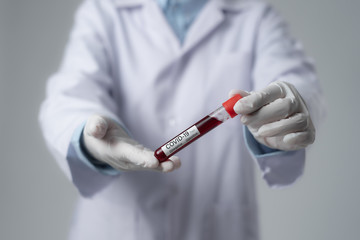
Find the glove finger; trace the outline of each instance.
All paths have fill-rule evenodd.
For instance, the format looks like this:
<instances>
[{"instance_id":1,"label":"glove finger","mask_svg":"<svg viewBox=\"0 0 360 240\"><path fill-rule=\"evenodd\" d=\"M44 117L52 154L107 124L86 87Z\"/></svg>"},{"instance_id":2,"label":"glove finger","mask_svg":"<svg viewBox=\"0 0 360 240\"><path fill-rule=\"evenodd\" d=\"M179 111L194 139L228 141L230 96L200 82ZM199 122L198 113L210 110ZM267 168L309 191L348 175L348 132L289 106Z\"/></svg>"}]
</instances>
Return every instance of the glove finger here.
<instances>
[{"instance_id":1,"label":"glove finger","mask_svg":"<svg viewBox=\"0 0 360 240\"><path fill-rule=\"evenodd\" d=\"M242 97L246 97L246 96L250 95L250 93L246 91L243 90L233 89L229 92L228 97L230 98L236 95L236 94L240 94Z\"/></svg>"},{"instance_id":2,"label":"glove finger","mask_svg":"<svg viewBox=\"0 0 360 240\"><path fill-rule=\"evenodd\" d=\"M91 136L96 138L101 139L105 136L108 128L108 123L104 117L97 115L92 115L88 120L85 126L84 132L89 136Z\"/></svg>"},{"instance_id":3,"label":"glove finger","mask_svg":"<svg viewBox=\"0 0 360 240\"><path fill-rule=\"evenodd\" d=\"M297 113L288 118L266 124L260 127L258 131L259 136L264 137L270 137L284 135L291 133L303 131L304 130L308 127L309 123L309 119L306 114L301 113Z\"/></svg>"},{"instance_id":4,"label":"glove finger","mask_svg":"<svg viewBox=\"0 0 360 240\"><path fill-rule=\"evenodd\" d=\"M263 138L265 143L264 145L265 145L271 148L280 150L285 151L291 151L298 150L298 147L294 145L284 142L284 136L276 136L274 137L267 137Z\"/></svg>"},{"instance_id":5,"label":"glove finger","mask_svg":"<svg viewBox=\"0 0 360 240\"><path fill-rule=\"evenodd\" d=\"M303 132L291 133L284 136L284 143L290 146L297 150L298 149L304 148L309 145L313 143L315 139L315 132L313 131L305 131Z\"/></svg>"},{"instance_id":6,"label":"glove finger","mask_svg":"<svg viewBox=\"0 0 360 240\"><path fill-rule=\"evenodd\" d=\"M295 98L279 98L265 106L264 106L253 114L241 116L241 120L243 124L248 125L255 127L261 127L262 125L281 120L286 118L296 113L299 109L299 105Z\"/></svg>"},{"instance_id":7,"label":"glove finger","mask_svg":"<svg viewBox=\"0 0 360 240\"><path fill-rule=\"evenodd\" d=\"M305 131L307 132L303 132L291 133L284 136L269 137L263 138L266 146L270 147L271 148L277 149L285 151L293 151L302 149L313 143L315 138L315 134L311 131Z\"/></svg>"},{"instance_id":8,"label":"glove finger","mask_svg":"<svg viewBox=\"0 0 360 240\"><path fill-rule=\"evenodd\" d=\"M243 115L252 113L256 111L267 104L276 100L276 99L285 97L285 93L279 85L275 83L273 83L268 86L261 91L258 92L254 92L249 95L245 97L244 97L237 102L234 107L234 111L238 114L243 114Z\"/></svg>"},{"instance_id":9,"label":"glove finger","mask_svg":"<svg viewBox=\"0 0 360 240\"><path fill-rule=\"evenodd\" d=\"M170 172L176 169L175 168L175 167L173 162L171 161L163 161L165 162L161 162L158 168L159 171L164 172Z\"/></svg>"},{"instance_id":10,"label":"glove finger","mask_svg":"<svg viewBox=\"0 0 360 240\"><path fill-rule=\"evenodd\" d=\"M284 136L263 137L257 136L256 137L257 132L255 135L253 134L257 141L266 146L270 148L286 151L291 151L295 150L300 149L299 147L284 141ZM287 136L286 134L285 136Z\"/></svg>"},{"instance_id":11,"label":"glove finger","mask_svg":"<svg viewBox=\"0 0 360 240\"><path fill-rule=\"evenodd\" d=\"M283 136L274 136L276 137L271 137L259 138L260 141L259 142L270 148L282 150L286 150L284 148L283 140Z\"/></svg>"},{"instance_id":12,"label":"glove finger","mask_svg":"<svg viewBox=\"0 0 360 240\"><path fill-rule=\"evenodd\" d=\"M181 164L180 158L176 156L172 156L167 160L163 162L161 162L157 169L158 170L162 172L170 172L175 170L179 168L180 168Z\"/></svg>"},{"instance_id":13,"label":"glove finger","mask_svg":"<svg viewBox=\"0 0 360 240\"><path fill-rule=\"evenodd\" d=\"M119 141L112 149L113 156L112 158L117 160L118 161L122 161L130 163L129 165L133 164L135 169L137 166L142 168L146 168L153 169L157 168L159 164L158 160L154 157L153 152L139 144L134 144L133 142Z\"/></svg>"},{"instance_id":14,"label":"glove finger","mask_svg":"<svg viewBox=\"0 0 360 240\"><path fill-rule=\"evenodd\" d=\"M131 163L122 161L117 161L116 159L112 159L108 161L107 160L107 165L108 164L112 167L116 169L121 171L125 171L134 170L135 165Z\"/></svg>"},{"instance_id":15,"label":"glove finger","mask_svg":"<svg viewBox=\"0 0 360 240\"><path fill-rule=\"evenodd\" d=\"M167 172L171 172L177 169L181 166L181 163L179 158L175 156L172 156L171 158L166 161L159 164L157 168L144 168L132 164L131 166L131 170L146 170L162 172L167 173Z\"/></svg>"},{"instance_id":16,"label":"glove finger","mask_svg":"<svg viewBox=\"0 0 360 240\"><path fill-rule=\"evenodd\" d=\"M179 169L181 166L181 162L180 158L176 156L173 156L169 158L174 164L175 169Z\"/></svg>"}]
</instances>

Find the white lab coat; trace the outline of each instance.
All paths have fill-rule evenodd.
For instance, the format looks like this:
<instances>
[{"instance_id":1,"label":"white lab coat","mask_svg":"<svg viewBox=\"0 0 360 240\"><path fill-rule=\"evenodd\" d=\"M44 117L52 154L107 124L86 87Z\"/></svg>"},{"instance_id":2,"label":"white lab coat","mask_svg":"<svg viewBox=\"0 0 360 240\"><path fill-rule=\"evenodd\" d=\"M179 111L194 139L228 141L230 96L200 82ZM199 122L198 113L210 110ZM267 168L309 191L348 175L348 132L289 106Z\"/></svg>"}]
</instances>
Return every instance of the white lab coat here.
<instances>
[{"instance_id":1,"label":"white lab coat","mask_svg":"<svg viewBox=\"0 0 360 240\"><path fill-rule=\"evenodd\" d=\"M79 9L61 69L48 81L47 96L40 111L40 121L47 144L60 166L81 193L71 230L70 239L183 240L241 239L252 240L258 239L257 214L253 165L257 165L270 186L284 186L292 183L303 173L305 150L258 156L252 156L247 148L243 135L243 127L238 118L229 120L179 153L183 164L180 170L167 174L151 172L126 172L116 176L107 176L91 169L68 152L73 151L69 145L75 129L94 113L110 116L123 124L137 141L150 148L155 149L193 123L217 108L225 100L230 89L258 90L281 78L295 85L306 101L315 122L320 108L320 87L315 77L312 65L304 55L301 46L290 37L283 21L269 5L258 1L211 1L204 7L191 27L182 46L179 42L154 0L87 0Z\"/></svg>"}]
</instances>

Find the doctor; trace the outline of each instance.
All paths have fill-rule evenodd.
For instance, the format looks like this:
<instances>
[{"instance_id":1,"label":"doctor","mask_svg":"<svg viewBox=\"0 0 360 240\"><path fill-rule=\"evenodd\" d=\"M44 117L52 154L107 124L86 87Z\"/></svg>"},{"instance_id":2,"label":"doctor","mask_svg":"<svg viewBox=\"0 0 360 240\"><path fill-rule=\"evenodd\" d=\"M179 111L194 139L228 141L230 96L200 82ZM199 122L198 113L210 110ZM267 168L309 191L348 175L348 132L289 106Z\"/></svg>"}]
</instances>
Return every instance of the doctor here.
<instances>
[{"instance_id":1,"label":"doctor","mask_svg":"<svg viewBox=\"0 0 360 240\"><path fill-rule=\"evenodd\" d=\"M273 188L293 184L303 174L305 159L305 147L313 142L322 107L320 86L314 74L314 69L299 43L291 37L283 20L269 5L261 1L231 0L185 0L181 1L163 0L86 0L78 10L74 27L59 71L48 80L46 98L41 108L40 121L48 147L64 172L79 190L80 194L69 239L116 239L163 240L259 239L254 176L254 166L259 168L265 181ZM174 136L181 130L213 110L228 98L228 91L230 96L238 92L245 96L233 109L242 116L225 123L167 161L159 164L152 151Z\"/></svg>"}]
</instances>

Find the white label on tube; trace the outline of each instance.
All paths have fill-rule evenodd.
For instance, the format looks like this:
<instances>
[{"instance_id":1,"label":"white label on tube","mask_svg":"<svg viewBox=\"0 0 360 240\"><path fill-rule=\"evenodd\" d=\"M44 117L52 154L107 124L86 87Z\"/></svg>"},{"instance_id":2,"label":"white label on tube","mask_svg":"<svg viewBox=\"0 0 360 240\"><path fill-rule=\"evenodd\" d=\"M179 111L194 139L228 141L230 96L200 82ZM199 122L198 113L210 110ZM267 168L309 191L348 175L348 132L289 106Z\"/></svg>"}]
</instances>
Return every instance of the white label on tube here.
<instances>
[{"instance_id":1,"label":"white label on tube","mask_svg":"<svg viewBox=\"0 0 360 240\"><path fill-rule=\"evenodd\" d=\"M192 140L196 137L200 135L200 133L195 125L181 133L171 140L161 147L162 151L164 152L166 156L168 156L181 147Z\"/></svg>"}]
</instances>

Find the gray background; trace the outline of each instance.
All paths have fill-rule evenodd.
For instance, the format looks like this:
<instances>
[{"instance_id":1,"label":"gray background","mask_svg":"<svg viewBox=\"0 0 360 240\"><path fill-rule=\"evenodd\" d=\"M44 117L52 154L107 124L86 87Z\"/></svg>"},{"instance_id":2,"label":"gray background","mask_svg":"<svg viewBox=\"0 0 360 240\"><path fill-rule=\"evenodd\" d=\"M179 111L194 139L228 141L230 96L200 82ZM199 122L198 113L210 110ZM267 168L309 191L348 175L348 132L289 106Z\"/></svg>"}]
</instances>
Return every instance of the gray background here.
<instances>
[{"instance_id":1,"label":"gray background","mask_svg":"<svg viewBox=\"0 0 360 240\"><path fill-rule=\"evenodd\" d=\"M358 139L360 128L357 123L360 116L357 101L360 88L360 49L358 45L360 41L360 0L314 0L310 1L288 0L272 0L276 7L289 21L293 34L303 42L309 54L316 60L320 80L324 89L328 107L328 117L320 130L315 144L308 154L305 176L291 188L273 190L266 187L257 170L258 191L262 234L264 240L295 240L314 239L319 240L358 239L360 216L360 193L358 183L359 158L357 154L359 143ZM76 201L77 192L60 171L45 147L37 122L39 106L44 97L45 82L49 75L55 71L60 61L73 19L73 14L80 0L0 0L0 150L1 156L0 179L0 239L65 239L71 222L71 214Z\"/></svg>"}]
</instances>

